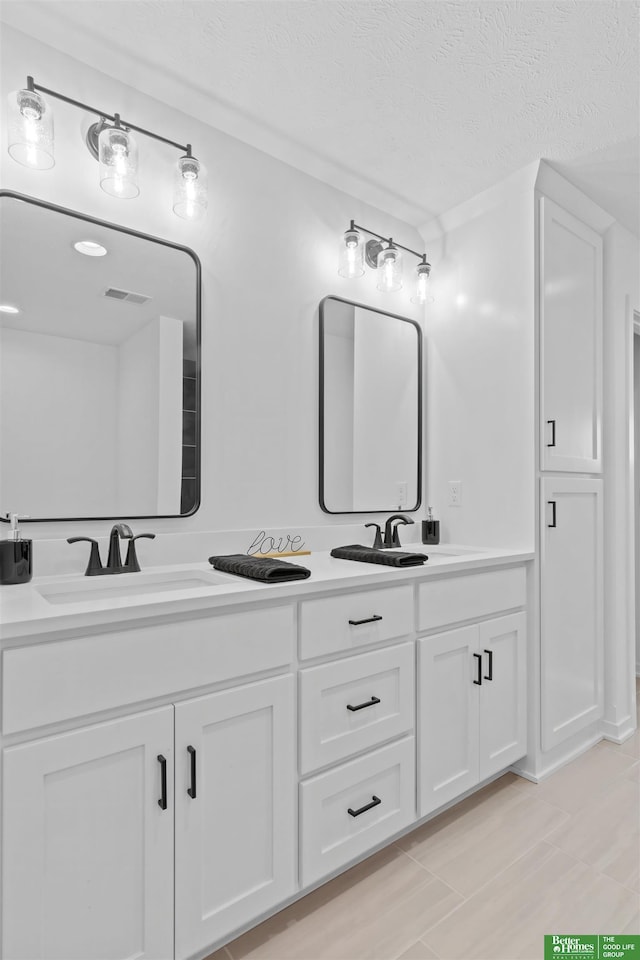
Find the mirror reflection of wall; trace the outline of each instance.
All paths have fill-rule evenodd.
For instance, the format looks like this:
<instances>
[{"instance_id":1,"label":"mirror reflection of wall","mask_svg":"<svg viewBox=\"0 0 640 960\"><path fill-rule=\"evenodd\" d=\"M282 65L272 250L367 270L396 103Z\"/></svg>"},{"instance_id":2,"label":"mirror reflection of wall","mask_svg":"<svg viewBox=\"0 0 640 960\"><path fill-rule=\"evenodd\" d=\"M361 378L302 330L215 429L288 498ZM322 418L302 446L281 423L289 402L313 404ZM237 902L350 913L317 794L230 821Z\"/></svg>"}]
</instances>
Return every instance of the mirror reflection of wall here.
<instances>
[{"instance_id":1,"label":"mirror reflection of wall","mask_svg":"<svg viewBox=\"0 0 640 960\"><path fill-rule=\"evenodd\" d=\"M15 313L0 312L0 510L24 513L40 519L175 515L192 512L197 497L195 379L198 360L198 267L188 251L42 205L0 195L0 304L15 308ZM89 240L88 256L75 245Z\"/></svg>"},{"instance_id":2,"label":"mirror reflection of wall","mask_svg":"<svg viewBox=\"0 0 640 960\"><path fill-rule=\"evenodd\" d=\"M321 388L321 504L327 512L336 513L384 511L394 509L417 509L420 503L421 448L420 444L421 418L421 331L415 322L329 296L321 304L321 341L322 365Z\"/></svg>"}]
</instances>

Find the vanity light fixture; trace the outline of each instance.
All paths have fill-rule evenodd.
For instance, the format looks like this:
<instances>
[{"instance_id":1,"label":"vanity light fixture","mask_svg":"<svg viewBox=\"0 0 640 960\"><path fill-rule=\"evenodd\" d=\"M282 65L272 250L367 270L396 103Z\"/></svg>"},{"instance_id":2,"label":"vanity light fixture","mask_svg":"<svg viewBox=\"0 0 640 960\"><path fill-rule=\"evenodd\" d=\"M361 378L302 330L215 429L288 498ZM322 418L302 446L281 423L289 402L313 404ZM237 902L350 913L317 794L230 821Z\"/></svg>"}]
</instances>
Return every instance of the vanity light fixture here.
<instances>
[{"instance_id":1,"label":"vanity light fixture","mask_svg":"<svg viewBox=\"0 0 640 960\"><path fill-rule=\"evenodd\" d=\"M12 305L4 304L0 304L0 313L13 314L11 315L20 313L20 309Z\"/></svg>"},{"instance_id":2,"label":"vanity light fixture","mask_svg":"<svg viewBox=\"0 0 640 960\"><path fill-rule=\"evenodd\" d=\"M96 242L88 240L84 240L74 243L74 249L81 254L92 257L101 257L106 255L108 251L104 246Z\"/></svg>"},{"instance_id":3,"label":"vanity light fixture","mask_svg":"<svg viewBox=\"0 0 640 960\"><path fill-rule=\"evenodd\" d=\"M345 232L340 242L338 275L350 279L363 276L365 262L370 268L378 270L377 289L386 292L395 292L402 288L402 250L418 258L415 277L415 292L411 299L414 303L423 304L431 300L428 291L431 266L426 259L426 255L397 243L363 227L351 220L349 228ZM372 239L364 240L362 233L369 235Z\"/></svg>"},{"instance_id":4,"label":"vanity light fixture","mask_svg":"<svg viewBox=\"0 0 640 960\"><path fill-rule=\"evenodd\" d=\"M183 145L128 122L123 121L118 113L110 114L35 83L29 75L26 88L9 94L9 153L16 162L34 169L50 169L54 164L53 114L42 93L100 117L89 128L85 138L86 146L99 164L99 182L102 189L111 196L122 199L130 199L139 195L138 178L138 154L136 141L131 130L180 150L183 154L176 163L174 176L173 209L177 216L189 220L199 220L207 209L207 189L205 168L192 154L191 144Z\"/></svg>"}]
</instances>

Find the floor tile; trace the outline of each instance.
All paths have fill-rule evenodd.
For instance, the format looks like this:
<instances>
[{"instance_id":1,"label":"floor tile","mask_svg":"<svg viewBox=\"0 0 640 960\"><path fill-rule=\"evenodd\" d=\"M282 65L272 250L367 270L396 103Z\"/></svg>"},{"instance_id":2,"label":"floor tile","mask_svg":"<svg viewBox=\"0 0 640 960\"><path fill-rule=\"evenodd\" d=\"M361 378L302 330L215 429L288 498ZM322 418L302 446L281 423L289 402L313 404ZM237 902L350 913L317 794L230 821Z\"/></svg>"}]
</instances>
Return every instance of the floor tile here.
<instances>
[{"instance_id":1,"label":"floor tile","mask_svg":"<svg viewBox=\"0 0 640 960\"><path fill-rule=\"evenodd\" d=\"M568 821L548 836L548 840L565 852L587 863L631 889L640 892L640 785L624 778L612 782L609 792L570 817Z\"/></svg>"},{"instance_id":2,"label":"floor tile","mask_svg":"<svg viewBox=\"0 0 640 960\"><path fill-rule=\"evenodd\" d=\"M423 904L416 907L425 911L430 904L438 917L443 915L437 904L446 902L441 882L392 845L331 881L228 945L233 960L247 957L277 960L317 960L344 956L342 945L361 927L365 932L374 929L380 920L425 886L433 887ZM395 957L420 937L421 927L413 935L401 933L401 941L395 950L384 956ZM455 897L447 888L446 893Z\"/></svg>"},{"instance_id":3,"label":"floor tile","mask_svg":"<svg viewBox=\"0 0 640 960\"><path fill-rule=\"evenodd\" d=\"M560 769L547 779L537 784L520 777L514 785L517 789L524 791L537 798L553 804L570 813L575 812L593 800L597 794L604 794L609 790L611 782L614 778L628 774L633 764L632 757L621 752L619 746L604 741L597 744L578 758Z\"/></svg>"},{"instance_id":4,"label":"floor tile","mask_svg":"<svg viewBox=\"0 0 640 960\"><path fill-rule=\"evenodd\" d=\"M508 787L500 793L480 800L475 808L467 802L467 810L459 813L457 807L449 811L443 824L439 818L399 842L400 846L421 864L463 896L467 898L570 818L569 814L541 800L535 799L512 787Z\"/></svg>"},{"instance_id":5,"label":"floor tile","mask_svg":"<svg viewBox=\"0 0 640 960\"><path fill-rule=\"evenodd\" d=\"M521 958L540 959L544 934L587 931L604 934L619 930L631 922L637 910L637 896L614 881L544 841L538 845L420 938L444 960L517 960Z\"/></svg>"},{"instance_id":6,"label":"floor tile","mask_svg":"<svg viewBox=\"0 0 640 960\"><path fill-rule=\"evenodd\" d=\"M622 744L619 747L621 753L631 756L637 760L640 759L640 730L637 729L633 735Z\"/></svg>"},{"instance_id":7,"label":"floor tile","mask_svg":"<svg viewBox=\"0 0 640 960\"><path fill-rule=\"evenodd\" d=\"M205 960L229 960L230 956L224 948L221 949L212 954L205 958Z\"/></svg>"},{"instance_id":8,"label":"floor tile","mask_svg":"<svg viewBox=\"0 0 640 960\"><path fill-rule=\"evenodd\" d=\"M631 767L629 773L626 775L628 779L634 782L640 782L640 761Z\"/></svg>"},{"instance_id":9,"label":"floor tile","mask_svg":"<svg viewBox=\"0 0 640 960\"><path fill-rule=\"evenodd\" d=\"M438 960L437 956L421 941L417 941L397 959L400 960Z\"/></svg>"},{"instance_id":10,"label":"floor tile","mask_svg":"<svg viewBox=\"0 0 640 960\"><path fill-rule=\"evenodd\" d=\"M640 911L638 911L632 920L621 930L621 934L625 935L629 934L636 935L640 935Z\"/></svg>"}]
</instances>

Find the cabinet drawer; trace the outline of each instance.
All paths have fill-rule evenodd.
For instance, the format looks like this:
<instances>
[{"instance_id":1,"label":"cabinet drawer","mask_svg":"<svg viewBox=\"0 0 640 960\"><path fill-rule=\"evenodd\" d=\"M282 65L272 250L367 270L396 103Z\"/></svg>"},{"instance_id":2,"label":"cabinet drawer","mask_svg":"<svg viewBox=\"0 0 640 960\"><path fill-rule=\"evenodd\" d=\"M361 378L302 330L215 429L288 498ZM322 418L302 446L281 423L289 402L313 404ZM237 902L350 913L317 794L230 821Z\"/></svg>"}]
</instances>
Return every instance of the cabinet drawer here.
<instances>
[{"instance_id":1,"label":"cabinet drawer","mask_svg":"<svg viewBox=\"0 0 640 960\"><path fill-rule=\"evenodd\" d=\"M336 652L345 651L406 635L413 631L413 587L407 585L370 591L365 591L301 602L301 624L300 657L306 659Z\"/></svg>"},{"instance_id":2,"label":"cabinet drawer","mask_svg":"<svg viewBox=\"0 0 640 960\"><path fill-rule=\"evenodd\" d=\"M414 714L414 643L407 643L371 653L300 671L300 770L305 774L330 763L342 760L358 752L378 745L400 734L412 731Z\"/></svg>"},{"instance_id":3,"label":"cabinet drawer","mask_svg":"<svg viewBox=\"0 0 640 960\"><path fill-rule=\"evenodd\" d=\"M422 631L468 620L477 619L507 610L526 606L526 569L520 566L501 570L428 581L419 585L418 616L418 629Z\"/></svg>"},{"instance_id":4,"label":"cabinet drawer","mask_svg":"<svg viewBox=\"0 0 640 960\"><path fill-rule=\"evenodd\" d=\"M307 886L366 852L415 820L415 762L414 737L409 737L304 782L300 786L301 859L302 886Z\"/></svg>"},{"instance_id":5,"label":"cabinet drawer","mask_svg":"<svg viewBox=\"0 0 640 960\"><path fill-rule=\"evenodd\" d=\"M176 693L290 664L294 650L294 609L292 605L130 629L6 650L2 659L3 730L6 734Z\"/></svg>"}]
</instances>

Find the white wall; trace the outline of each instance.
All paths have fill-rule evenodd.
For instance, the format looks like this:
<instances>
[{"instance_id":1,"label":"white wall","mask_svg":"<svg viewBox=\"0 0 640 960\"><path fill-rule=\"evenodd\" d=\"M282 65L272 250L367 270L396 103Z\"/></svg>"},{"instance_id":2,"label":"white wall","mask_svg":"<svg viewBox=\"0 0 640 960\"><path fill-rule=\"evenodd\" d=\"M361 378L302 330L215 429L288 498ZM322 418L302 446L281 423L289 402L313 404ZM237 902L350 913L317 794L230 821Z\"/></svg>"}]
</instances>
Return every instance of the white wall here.
<instances>
[{"instance_id":1,"label":"white wall","mask_svg":"<svg viewBox=\"0 0 640 960\"><path fill-rule=\"evenodd\" d=\"M118 441L116 449L118 460L118 512L131 517L154 513L176 514L180 512L182 449L182 362L183 334L181 322L172 318L160 317L149 323L119 345L118 354Z\"/></svg>"},{"instance_id":2,"label":"white wall","mask_svg":"<svg viewBox=\"0 0 640 960\"><path fill-rule=\"evenodd\" d=\"M634 525L635 543L635 608L636 622L635 626L636 632L636 673L640 676L640 587L637 580L640 575L640 331L636 331L634 338L634 458L635 475L634 506L635 521Z\"/></svg>"},{"instance_id":3,"label":"white wall","mask_svg":"<svg viewBox=\"0 0 640 960\"><path fill-rule=\"evenodd\" d=\"M630 416L633 399L633 351L632 328L633 309L640 305L638 267L640 251L637 238L615 223L604 235L604 393L603 426L605 549L604 575L605 591L605 642L608 652L605 674L605 722L616 729L635 713L635 686L632 679L635 669L635 591L637 587L632 523L633 495L633 473L629 465L633 452L630 431Z\"/></svg>"},{"instance_id":4,"label":"white wall","mask_svg":"<svg viewBox=\"0 0 640 960\"><path fill-rule=\"evenodd\" d=\"M2 327L0 331L0 435L2 439L2 456L0 460L0 510L33 515L47 515L51 505L50 490L57 490L57 510L81 516L91 515L97 510L110 514L116 507L116 464L113 457L116 435L117 383L117 352L115 347Z\"/></svg>"},{"instance_id":5,"label":"white wall","mask_svg":"<svg viewBox=\"0 0 640 960\"><path fill-rule=\"evenodd\" d=\"M433 303L427 305L425 328L427 355L427 438L426 455L428 499L441 523L441 539L449 542L533 549L535 544L534 447L535 410L534 405L534 210L533 187L537 165L533 165L424 228L428 257L432 264ZM448 507L448 480L462 481L462 506Z\"/></svg>"},{"instance_id":6,"label":"white wall","mask_svg":"<svg viewBox=\"0 0 640 960\"><path fill-rule=\"evenodd\" d=\"M198 514L181 520L155 520L150 525L157 532L312 526L337 522L320 510L317 494L317 305L329 292L418 319L422 311L411 304L409 287L398 294L382 294L375 289L375 273L351 282L337 276L337 242L351 218L418 250L422 245L416 230L262 153L16 31L2 27L2 86L5 92L23 85L29 73L41 84L122 114L125 118L181 142L189 142L209 170L210 204L207 218L197 225L181 221L171 213L172 169L177 152L140 137L141 195L136 200L118 201L97 188L97 166L82 143L80 128L82 117L78 110L55 102L56 166L50 171L32 172L14 163L3 149L0 170L1 185L194 248L203 266L203 500ZM70 526L68 522L29 529L33 536L68 535ZM105 532L107 524L82 524L83 531Z\"/></svg>"}]
</instances>

